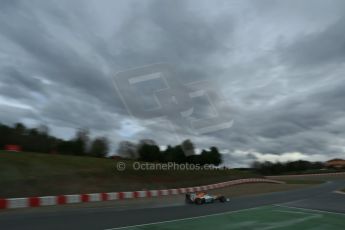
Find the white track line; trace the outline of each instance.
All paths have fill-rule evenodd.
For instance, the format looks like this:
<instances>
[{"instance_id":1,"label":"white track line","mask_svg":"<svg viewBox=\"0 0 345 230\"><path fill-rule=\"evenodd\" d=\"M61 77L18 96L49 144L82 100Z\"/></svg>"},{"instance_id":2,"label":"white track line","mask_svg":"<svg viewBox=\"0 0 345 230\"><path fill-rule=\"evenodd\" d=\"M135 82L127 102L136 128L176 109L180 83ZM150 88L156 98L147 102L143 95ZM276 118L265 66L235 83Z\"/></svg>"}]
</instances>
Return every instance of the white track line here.
<instances>
[{"instance_id":1,"label":"white track line","mask_svg":"<svg viewBox=\"0 0 345 230\"><path fill-rule=\"evenodd\" d=\"M305 211L305 213L310 212L314 212L325 213L337 215L344 215L345 217L345 213L334 212L321 210L315 209L303 208L291 206L289 206L274 204L276 205L272 205L274 206L283 208L296 209L301 211Z\"/></svg>"},{"instance_id":2,"label":"white track line","mask_svg":"<svg viewBox=\"0 0 345 230\"><path fill-rule=\"evenodd\" d=\"M333 193L344 195L345 195L345 192L341 191L334 191Z\"/></svg>"},{"instance_id":3,"label":"white track line","mask_svg":"<svg viewBox=\"0 0 345 230\"><path fill-rule=\"evenodd\" d=\"M191 220L196 219L209 217L216 216L224 215L228 214L237 213L244 211L259 209L261 208L268 207L267 205L263 206L262 206L250 208L233 211L224 212L220 213L205 215L198 216L194 217L184 218L171 220L165 221L155 222L144 224L135 225L120 227L112 228L103 230L115 230L131 228L137 227L141 227L150 225L154 225L168 223L176 222L180 221Z\"/></svg>"},{"instance_id":4,"label":"white track line","mask_svg":"<svg viewBox=\"0 0 345 230\"><path fill-rule=\"evenodd\" d=\"M231 211L220 213L205 215L198 216L194 217L184 218L172 220L165 221L155 222L144 224L135 225L119 227L107 229L103 229L106 230L115 230L126 229L145 226L162 224L167 223L171 223L180 221L191 220L215 216L219 216L228 214L237 213L245 211L254 210L271 206L275 206L276 207L293 209L303 211L304 214L313 214L309 212L313 212L324 213L330 214L339 215L345 215L345 213L343 213L333 212L320 210L303 208L287 206L283 205L275 204L270 204L272 205L267 205L256 207L244 209L233 211Z\"/></svg>"}]
</instances>

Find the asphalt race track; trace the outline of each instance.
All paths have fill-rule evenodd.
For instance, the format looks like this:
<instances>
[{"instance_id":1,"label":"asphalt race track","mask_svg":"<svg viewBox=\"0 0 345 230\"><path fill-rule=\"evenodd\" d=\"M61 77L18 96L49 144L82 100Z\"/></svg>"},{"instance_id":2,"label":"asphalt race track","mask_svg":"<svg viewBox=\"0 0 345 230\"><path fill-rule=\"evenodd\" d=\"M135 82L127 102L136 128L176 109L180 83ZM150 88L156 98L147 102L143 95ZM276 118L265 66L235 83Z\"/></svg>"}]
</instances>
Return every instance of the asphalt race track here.
<instances>
[{"instance_id":1,"label":"asphalt race track","mask_svg":"<svg viewBox=\"0 0 345 230\"><path fill-rule=\"evenodd\" d=\"M263 195L244 197L233 199L228 203L223 204L219 203L209 204L200 206L192 205L183 205L163 207L156 207L126 210L120 210L114 207L71 210L65 209L63 212L59 211L46 213L38 212L9 212L5 211L0 213L0 229L10 230L14 229L31 229L35 230L56 229L66 229L101 230L136 225L180 219L213 214L270 205L279 205L285 207L296 207L306 209L319 210L337 213L345 213L345 195L333 193L336 190L345 187L345 181L333 181L310 188L284 192L279 192Z\"/></svg>"}]
</instances>

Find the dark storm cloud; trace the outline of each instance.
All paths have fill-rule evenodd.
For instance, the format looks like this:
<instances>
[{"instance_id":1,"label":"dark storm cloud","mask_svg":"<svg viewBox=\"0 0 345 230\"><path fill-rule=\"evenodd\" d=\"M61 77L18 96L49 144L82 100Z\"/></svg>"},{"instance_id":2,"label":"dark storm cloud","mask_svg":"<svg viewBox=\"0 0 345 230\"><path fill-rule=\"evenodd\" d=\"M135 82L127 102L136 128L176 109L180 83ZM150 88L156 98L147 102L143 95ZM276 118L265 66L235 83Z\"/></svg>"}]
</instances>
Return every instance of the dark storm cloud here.
<instances>
[{"instance_id":1,"label":"dark storm cloud","mask_svg":"<svg viewBox=\"0 0 345 230\"><path fill-rule=\"evenodd\" d=\"M88 59L91 57L84 57L80 54L73 47L66 44L53 34L47 32L39 19L35 17L35 15L28 14L29 20L25 18L14 26L10 20L2 20L1 26L2 26L3 35L13 42L14 42L29 54L36 60L36 68L39 68L39 72L63 87L71 87L80 90L99 98L101 102L107 103L108 106L113 104L114 100L113 88L110 81L96 66L92 65L92 59Z\"/></svg>"},{"instance_id":2,"label":"dark storm cloud","mask_svg":"<svg viewBox=\"0 0 345 230\"><path fill-rule=\"evenodd\" d=\"M33 91L37 92L44 93L45 89L41 82L37 79L32 78L28 78L28 77L24 75L26 74L21 72L17 69L13 67L10 67L6 68L6 67L2 69L2 73L6 84L11 85L11 89L10 87L6 88L11 90L15 92L22 92L26 90L29 91ZM18 89L17 90L13 90L13 87L18 87Z\"/></svg>"},{"instance_id":3,"label":"dark storm cloud","mask_svg":"<svg viewBox=\"0 0 345 230\"><path fill-rule=\"evenodd\" d=\"M175 137L190 138L201 148L216 145L221 149L229 149L226 162L237 166L249 164L252 160L303 159L309 156L313 159L325 159L345 153L344 132L344 77L345 21L342 13L345 8L342 1L300 1L296 2L268 1L145 1L90 1L1 1L0 6L0 121L10 124L18 121L44 123L55 129L89 128L94 132L110 135L115 144L123 138L133 139L152 138L161 144L176 144ZM113 84L115 73L156 63L167 63L173 67L174 81L185 84L201 81L212 83L216 92L223 94L229 106L225 106L223 100L213 102L222 120L235 120L232 128L197 136L188 131L177 116L171 118L171 127L165 122L150 123L141 111L132 118L125 106L142 100L150 105L155 103L152 89L163 87L158 82L145 83L123 103ZM168 92L156 92L160 97L177 96L180 108L168 107L166 111L175 112L181 108L192 107L198 118L210 113L209 105L202 99L195 99L191 105L190 99L185 96L190 87L174 87ZM122 91L129 91L128 85L118 85ZM69 138L60 130L59 135Z\"/></svg>"},{"instance_id":4,"label":"dark storm cloud","mask_svg":"<svg viewBox=\"0 0 345 230\"><path fill-rule=\"evenodd\" d=\"M306 96L300 95L287 101L268 107L262 107L252 112L248 112L235 116L235 125L231 130L231 134L229 138L229 143L239 149L246 149L246 145L261 152L275 153L279 153L299 151L304 153L319 154L335 153L337 151L341 152L341 149L334 150L329 145L332 141L332 135L329 135L328 128L333 126L335 121L344 117L344 105L343 101L344 97L343 91L344 85L339 83L337 86L330 86L310 94Z\"/></svg>"},{"instance_id":5,"label":"dark storm cloud","mask_svg":"<svg viewBox=\"0 0 345 230\"><path fill-rule=\"evenodd\" d=\"M341 18L327 28L320 32L316 32L309 34L305 35L303 38L288 46L283 51L282 55L283 61L289 62L295 66L299 67L312 68L318 65L332 64L336 64L341 63L345 61L345 33L342 31L345 31L345 17L341 17Z\"/></svg>"},{"instance_id":6,"label":"dark storm cloud","mask_svg":"<svg viewBox=\"0 0 345 230\"><path fill-rule=\"evenodd\" d=\"M133 67L145 65L152 63L165 62L172 64L176 68L175 77L185 82L205 79L209 79L210 74L214 75L217 70L208 59L214 55L230 52L231 37L234 28L232 16L224 13L214 17L208 17L194 9L195 2L179 1L148 1L148 5L140 10L134 10L133 14L123 23L119 31L114 38L116 42L118 55L116 57L122 66Z\"/></svg>"}]
</instances>

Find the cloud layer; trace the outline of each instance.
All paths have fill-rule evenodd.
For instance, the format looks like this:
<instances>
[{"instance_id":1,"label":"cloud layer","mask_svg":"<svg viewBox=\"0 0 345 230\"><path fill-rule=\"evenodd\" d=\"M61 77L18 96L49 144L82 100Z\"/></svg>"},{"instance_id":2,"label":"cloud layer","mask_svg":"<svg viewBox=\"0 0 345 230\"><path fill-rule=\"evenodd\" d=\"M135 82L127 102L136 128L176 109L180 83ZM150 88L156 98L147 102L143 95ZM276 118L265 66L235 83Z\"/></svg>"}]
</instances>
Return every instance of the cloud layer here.
<instances>
[{"instance_id":1,"label":"cloud layer","mask_svg":"<svg viewBox=\"0 0 345 230\"><path fill-rule=\"evenodd\" d=\"M44 123L50 127L52 133L64 138L70 138L76 128L87 127L95 134L109 136L115 146L123 139L135 141L144 138L152 138L162 145L178 143L179 138L191 138L199 148L215 145L222 149L227 149L227 165L244 166L255 160L290 160L301 159L324 160L329 158L345 156L345 83L344 79L345 65L345 5L343 1L276 1L272 0L256 1L150 1L88 1L0 1L0 122L10 124L20 121L30 125ZM173 81L183 85L202 81L210 83L216 92L222 94L223 101L212 102L220 119L234 122L232 127L200 135L191 132L177 115L168 122L152 122L139 115L131 116L123 101L119 90L114 87L113 78L117 72L149 65L157 63L167 63L174 67ZM155 96L170 98L176 97L181 106L191 102L186 93L190 88L174 87L168 91L152 94L152 90L164 87L162 82L155 81L139 87L138 94L130 99L156 104ZM192 101L192 107L197 120L213 113L205 95Z\"/></svg>"}]
</instances>

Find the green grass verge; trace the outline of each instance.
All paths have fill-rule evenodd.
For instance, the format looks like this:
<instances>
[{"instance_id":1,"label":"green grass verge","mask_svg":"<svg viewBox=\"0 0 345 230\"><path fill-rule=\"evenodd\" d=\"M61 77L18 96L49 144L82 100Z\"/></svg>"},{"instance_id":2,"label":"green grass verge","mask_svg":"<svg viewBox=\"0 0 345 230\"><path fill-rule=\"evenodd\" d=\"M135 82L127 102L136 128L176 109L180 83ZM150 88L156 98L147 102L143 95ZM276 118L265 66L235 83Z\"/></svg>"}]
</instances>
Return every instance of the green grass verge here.
<instances>
[{"instance_id":1,"label":"green grass verge","mask_svg":"<svg viewBox=\"0 0 345 230\"><path fill-rule=\"evenodd\" d=\"M146 189L160 189L202 185L242 178L257 177L259 176L249 172L244 172L236 170L230 170L220 171L216 170L210 171L187 171L183 170L179 171L172 170L164 171L135 171L131 166L133 162L125 160L126 170L122 172L116 170L117 161L112 159L105 159L86 157L71 156L31 153L21 152L23 153L0 151L0 197L11 197L34 196L65 194L102 192L123 191L132 191Z\"/></svg>"}]
</instances>

